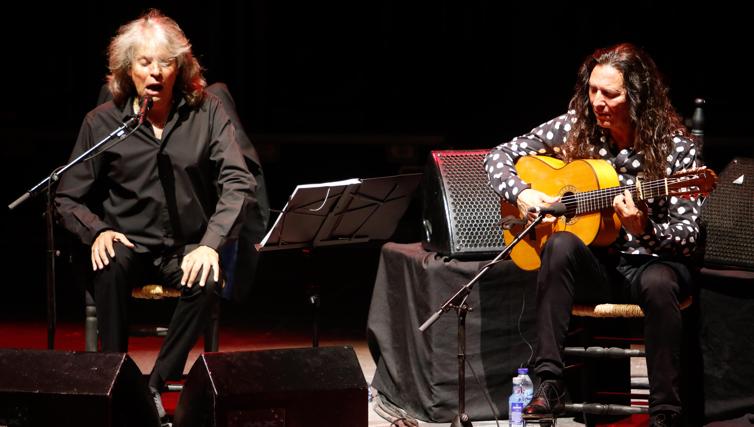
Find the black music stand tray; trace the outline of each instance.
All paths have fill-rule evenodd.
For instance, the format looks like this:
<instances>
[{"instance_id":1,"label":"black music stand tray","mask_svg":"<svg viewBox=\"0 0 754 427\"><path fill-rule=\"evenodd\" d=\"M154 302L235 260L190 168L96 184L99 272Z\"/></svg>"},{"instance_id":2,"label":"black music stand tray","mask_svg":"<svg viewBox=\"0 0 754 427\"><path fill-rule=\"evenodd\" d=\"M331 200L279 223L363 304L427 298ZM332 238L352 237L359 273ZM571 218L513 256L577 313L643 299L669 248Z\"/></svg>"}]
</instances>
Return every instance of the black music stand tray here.
<instances>
[{"instance_id":1,"label":"black music stand tray","mask_svg":"<svg viewBox=\"0 0 754 427\"><path fill-rule=\"evenodd\" d=\"M291 249L311 249L319 247L348 244L363 243L373 240L388 240L397 228L398 222L405 212L420 181L422 173L415 173L383 177L300 185L295 188L284 208L265 237L256 247L258 251L271 251ZM314 313L313 332L313 347L318 347L318 319L319 295L315 292L310 298Z\"/></svg>"}]
</instances>

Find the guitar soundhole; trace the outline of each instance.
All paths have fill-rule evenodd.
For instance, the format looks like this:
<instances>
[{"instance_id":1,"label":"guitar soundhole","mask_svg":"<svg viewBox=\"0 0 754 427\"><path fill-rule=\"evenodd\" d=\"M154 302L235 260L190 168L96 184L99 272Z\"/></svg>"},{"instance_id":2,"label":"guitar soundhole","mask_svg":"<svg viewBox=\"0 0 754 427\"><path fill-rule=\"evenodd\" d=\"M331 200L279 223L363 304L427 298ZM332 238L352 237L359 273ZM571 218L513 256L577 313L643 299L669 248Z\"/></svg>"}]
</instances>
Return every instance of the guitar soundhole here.
<instances>
[{"instance_id":1,"label":"guitar soundhole","mask_svg":"<svg viewBox=\"0 0 754 427\"><path fill-rule=\"evenodd\" d=\"M566 205L567 210L564 216L565 218L565 222L568 224L572 223L572 222L576 216L577 210L577 201L574 195L574 191L566 191L561 194L561 202Z\"/></svg>"}]
</instances>

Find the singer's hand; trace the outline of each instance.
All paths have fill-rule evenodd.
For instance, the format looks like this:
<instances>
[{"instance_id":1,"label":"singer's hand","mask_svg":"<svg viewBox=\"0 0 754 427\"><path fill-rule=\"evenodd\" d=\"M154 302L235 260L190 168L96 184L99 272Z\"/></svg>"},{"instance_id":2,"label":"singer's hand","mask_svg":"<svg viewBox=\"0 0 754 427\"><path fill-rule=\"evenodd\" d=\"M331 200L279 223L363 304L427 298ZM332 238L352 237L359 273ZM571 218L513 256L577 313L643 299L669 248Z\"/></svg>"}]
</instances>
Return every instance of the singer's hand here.
<instances>
[{"instance_id":1,"label":"singer's hand","mask_svg":"<svg viewBox=\"0 0 754 427\"><path fill-rule=\"evenodd\" d=\"M115 257L114 242L119 242L130 248L134 248L134 246L124 234L110 230L106 230L98 234L91 248L91 257L92 267L94 271L100 270L109 264L109 259Z\"/></svg>"},{"instance_id":2,"label":"singer's hand","mask_svg":"<svg viewBox=\"0 0 754 427\"><path fill-rule=\"evenodd\" d=\"M207 246L200 246L185 255L181 264L181 268L183 271L183 275L181 279L181 285L185 285L190 288L194 283L198 275L201 274L199 278L199 286L205 286L211 268L215 282L219 282L219 257L217 252L213 249Z\"/></svg>"},{"instance_id":3,"label":"singer's hand","mask_svg":"<svg viewBox=\"0 0 754 427\"><path fill-rule=\"evenodd\" d=\"M624 193L617 195L614 199L613 206L624 228L630 233L635 236L641 236L646 228L648 219L645 212L641 209L637 207L633 200L631 193L626 189Z\"/></svg>"},{"instance_id":4,"label":"singer's hand","mask_svg":"<svg viewBox=\"0 0 754 427\"><path fill-rule=\"evenodd\" d=\"M554 197L530 188L531 189L526 189L519 194L517 200L517 205L523 218L527 218L530 222L537 218L537 213L531 212L528 209L535 207L548 206L552 203L560 201L560 197ZM542 222L553 222L557 220L557 218L550 215L547 215Z\"/></svg>"}]
</instances>

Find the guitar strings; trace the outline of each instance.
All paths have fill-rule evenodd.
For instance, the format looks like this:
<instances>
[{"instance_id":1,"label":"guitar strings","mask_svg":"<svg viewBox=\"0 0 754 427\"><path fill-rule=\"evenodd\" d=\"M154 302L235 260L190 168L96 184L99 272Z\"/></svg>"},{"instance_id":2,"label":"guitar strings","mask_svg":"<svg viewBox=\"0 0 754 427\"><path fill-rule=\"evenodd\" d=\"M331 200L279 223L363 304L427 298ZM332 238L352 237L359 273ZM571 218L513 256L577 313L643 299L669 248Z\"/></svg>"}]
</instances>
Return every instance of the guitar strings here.
<instances>
[{"instance_id":1,"label":"guitar strings","mask_svg":"<svg viewBox=\"0 0 754 427\"><path fill-rule=\"evenodd\" d=\"M613 198L627 189L635 197L637 190L635 186L619 186L603 189L593 190L584 192L565 195L561 200L566 206L569 211L574 211L578 214L609 207L612 203ZM641 184L642 191L645 199L664 195L667 185L673 185L685 182L693 183L693 180L686 175L682 177L672 177Z\"/></svg>"}]
</instances>

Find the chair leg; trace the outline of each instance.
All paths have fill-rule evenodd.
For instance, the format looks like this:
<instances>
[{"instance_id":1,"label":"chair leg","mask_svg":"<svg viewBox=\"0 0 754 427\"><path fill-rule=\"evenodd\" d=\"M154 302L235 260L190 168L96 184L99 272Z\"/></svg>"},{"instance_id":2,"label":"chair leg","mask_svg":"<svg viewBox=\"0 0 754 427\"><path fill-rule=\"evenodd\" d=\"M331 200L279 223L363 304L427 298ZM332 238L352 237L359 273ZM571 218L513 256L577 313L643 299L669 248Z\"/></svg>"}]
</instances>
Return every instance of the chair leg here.
<instances>
[{"instance_id":1,"label":"chair leg","mask_svg":"<svg viewBox=\"0 0 754 427\"><path fill-rule=\"evenodd\" d=\"M210 315L210 320L204 332L204 352L217 352L219 349L219 328L220 306L220 301L218 300L216 304L212 308Z\"/></svg>"},{"instance_id":2,"label":"chair leg","mask_svg":"<svg viewBox=\"0 0 754 427\"><path fill-rule=\"evenodd\" d=\"M631 383L630 378L631 366L630 357L644 357L643 351L634 349L627 350L610 346L631 336L628 332L628 324L622 319L607 318L598 320L578 318L578 334L574 336L576 347L565 346L564 355L569 358L578 358L578 362L570 367L579 367L578 380L582 403L566 403L566 411L575 414L588 427L592 427L622 417L637 414L646 414L649 410L645 407L631 406ZM609 393L600 393L599 390L609 390ZM615 333L624 329L626 333Z\"/></svg>"},{"instance_id":3,"label":"chair leg","mask_svg":"<svg viewBox=\"0 0 754 427\"><path fill-rule=\"evenodd\" d=\"M89 352L94 352L98 351L98 329L96 307L94 304L87 303L85 307L85 350Z\"/></svg>"}]
</instances>

